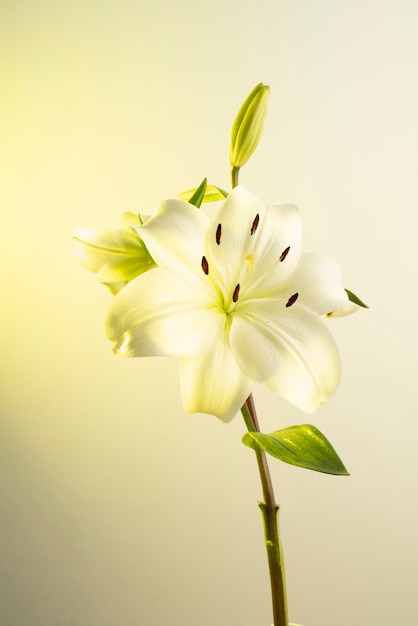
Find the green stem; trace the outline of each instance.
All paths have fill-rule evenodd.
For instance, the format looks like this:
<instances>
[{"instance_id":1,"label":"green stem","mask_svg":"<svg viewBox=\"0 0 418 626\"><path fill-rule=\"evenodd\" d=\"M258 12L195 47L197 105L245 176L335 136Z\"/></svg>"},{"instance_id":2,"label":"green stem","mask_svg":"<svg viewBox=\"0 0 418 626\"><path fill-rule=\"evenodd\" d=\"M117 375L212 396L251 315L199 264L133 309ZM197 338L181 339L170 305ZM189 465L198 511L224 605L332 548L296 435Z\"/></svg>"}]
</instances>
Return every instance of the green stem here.
<instances>
[{"instance_id":1,"label":"green stem","mask_svg":"<svg viewBox=\"0 0 418 626\"><path fill-rule=\"evenodd\" d=\"M266 456L264 451L255 451L257 460L264 498L264 502L258 502L263 516L264 533L270 577L274 626L288 626L286 588L283 556L278 523L278 515L279 507L276 503ZM260 432L259 426L252 394L251 394L241 409L245 423L249 432Z\"/></svg>"},{"instance_id":2,"label":"green stem","mask_svg":"<svg viewBox=\"0 0 418 626\"><path fill-rule=\"evenodd\" d=\"M231 169L231 184L232 188L234 188L238 185L239 175L240 168L235 166L234 165Z\"/></svg>"}]
</instances>

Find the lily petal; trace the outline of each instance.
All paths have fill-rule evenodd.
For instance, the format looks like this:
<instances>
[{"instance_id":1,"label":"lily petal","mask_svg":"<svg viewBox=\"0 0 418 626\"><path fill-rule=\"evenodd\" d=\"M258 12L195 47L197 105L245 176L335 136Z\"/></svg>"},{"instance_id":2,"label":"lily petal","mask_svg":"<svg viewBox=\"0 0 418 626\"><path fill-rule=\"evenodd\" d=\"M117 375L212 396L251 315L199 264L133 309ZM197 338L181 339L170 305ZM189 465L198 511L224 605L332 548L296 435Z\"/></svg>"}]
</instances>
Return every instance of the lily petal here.
<instances>
[{"instance_id":1,"label":"lily petal","mask_svg":"<svg viewBox=\"0 0 418 626\"><path fill-rule=\"evenodd\" d=\"M229 292L238 282L248 294L257 293L281 282L287 278L296 267L300 255L301 243L301 218L298 209L294 205L267 206L247 191L244 187L238 186L230 194L225 202L220 205L209 226L206 244L207 255L214 263Z\"/></svg>"},{"instance_id":2,"label":"lily petal","mask_svg":"<svg viewBox=\"0 0 418 626\"><path fill-rule=\"evenodd\" d=\"M115 233L111 231L87 228L78 229L74 232L72 244L74 254L83 265L93 272L97 272L100 268L108 259L110 254L121 254L120 245L116 238Z\"/></svg>"},{"instance_id":3,"label":"lily petal","mask_svg":"<svg viewBox=\"0 0 418 626\"><path fill-rule=\"evenodd\" d=\"M302 222L300 213L296 206L289 204L285 205L270 205L262 220L260 216L259 225L254 237L254 245L253 249L256 259L254 271L251 277L251 283L246 291L247 297L261 297L273 288L277 292L277 286L280 285L290 277L298 265L301 253L301 240Z\"/></svg>"},{"instance_id":4,"label":"lily petal","mask_svg":"<svg viewBox=\"0 0 418 626\"><path fill-rule=\"evenodd\" d=\"M206 240L206 253L216 267L219 274L223 277L223 281L228 290L237 284L242 273L246 271L245 255L251 251L253 244L251 237L251 226L257 215L264 214L265 208L263 203L252 195L243 187L239 186L233 189L226 200L222 203L212 219L208 229Z\"/></svg>"},{"instance_id":5,"label":"lily petal","mask_svg":"<svg viewBox=\"0 0 418 626\"><path fill-rule=\"evenodd\" d=\"M341 283L341 274L339 264L333 259L323 255L311 253L306 253L301 255L297 268L281 286L280 293L287 298L298 292L298 302L306 306L319 315L346 308L351 305L347 294Z\"/></svg>"},{"instance_id":6,"label":"lily petal","mask_svg":"<svg viewBox=\"0 0 418 626\"><path fill-rule=\"evenodd\" d=\"M246 375L259 381L307 413L313 412L321 404L328 400L338 386L340 375L339 355L334 341L324 322L314 313L308 309L299 305L278 311L278 301L271 300L257 305L257 313L262 306L263 316L254 315L254 307L251 316L239 315L232 322L230 335L231 349L239 365Z\"/></svg>"},{"instance_id":7,"label":"lily petal","mask_svg":"<svg viewBox=\"0 0 418 626\"><path fill-rule=\"evenodd\" d=\"M82 264L92 271L97 273L98 280L107 286L115 295L133 278L155 266L155 263L144 246L135 227L140 226L139 216L133 213L125 212L122 216L119 224L115 232L104 230L88 229L80 229L75 232L73 238L73 252Z\"/></svg>"},{"instance_id":8,"label":"lily petal","mask_svg":"<svg viewBox=\"0 0 418 626\"><path fill-rule=\"evenodd\" d=\"M123 281L128 282L137 276L155 267L155 265L147 253L143 250L138 249L136 256L131 256L123 255L121 258L119 255L110 259L101 267L97 273L98 280L102 283L108 285L114 282Z\"/></svg>"},{"instance_id":9,"label":"lily petal","mask_svg":"<svg viewBox=\"0 0 418 626\"><path fill-rule=\"evenodd\" d=\"M158 266L167 268L167 270L188 282L196 284L195 276L202 273L201 267L202 257L204 253L204 242L207 226L209 221L205 214L194 206L180 199L171 199L160 204L155 214L142 226L138 230Z\"/></svg>"},{"instance_id":10,"label":"lily petal","mask_svg":"<svg viewBox=\"0 0 418 626\"><path fill-rule=\"evenodd\" d=\"M139 215L132 212L124 212L121 217L116 233L117 238L120 243L121 247L128 248L132 247L137 248L139 241L139 237L137 232L135 229L139 227L141 223L140 222Z\"/></svg>"},{"instance_id":11,"label":"lily petal","mask_svg":"<svg viewBox=\"0 0 418 626\"><path fill-rule=\"evenodd\" d=\"M164 268L158 267L139 276L129 283L114 299L109 309L106 321L106 329L110 340L114 342L114 351L121 356L133 357L142 356L184 356L195 355L207 352L221 339L225 323L225 316L205 299L205 292L201 291L197 299L194 289L179 280Z\"/></svg>"},{"instance_id":12,"label":"lily petal","mask_svg":"<svg viewBox=\"0 0 418 626\"><path fill-rule=\"evenodd\" d=\"M350 303L350 304L340 309L332 311L326 314L328 318L339 317L344 317L351 314L356 312L359 310L359 306L353 303Z\"/></svg>"},{"instance_id":13,"label":"lily petal","mask_svg":"<svg viewBox=\"0 0 418 626\"><path fill-rule=\"evenodd\" d=\"M201 412L214 415L225 422L229 422L237 414L249 395L254 381L243 373L239 367L227 343L223 341L217 345L216 349L202 356L185 358L180 360L180 376L183 402L186 412L191 413Z\"/></svg>"}]
</instances>

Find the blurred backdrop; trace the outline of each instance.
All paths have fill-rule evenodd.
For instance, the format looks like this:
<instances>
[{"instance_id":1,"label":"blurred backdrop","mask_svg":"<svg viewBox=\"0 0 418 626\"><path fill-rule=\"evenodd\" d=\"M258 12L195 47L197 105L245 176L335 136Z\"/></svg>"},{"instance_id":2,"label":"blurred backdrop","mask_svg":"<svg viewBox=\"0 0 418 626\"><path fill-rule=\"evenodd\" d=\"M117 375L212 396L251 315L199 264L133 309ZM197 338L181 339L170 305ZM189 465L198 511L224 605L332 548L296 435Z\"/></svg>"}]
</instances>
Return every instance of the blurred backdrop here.
<instances>
[{"instance_id":1,"label":"blurred backdrop","mask_svg":"<svg viewBox=\"0 0 418 626\"><path fill-rule=\"evenodd\" d=\"M0 461L1 505L0 623L11 626L269 626L272 620L258 500L261 496L253 454L239 442L245 427L239 416L228 426L207 415L186 416L182 410L175 359L120 360L112 354L102 326L111 295L71 255L71 234L78 227L114 228L123 210L150 213L159 201L197 185L203 179L229 189L228 148L230 125L245 96L260 80L272 86L269 112L261 145L241 174L241 182L265 201L297 204L304 215L304 249L332 254L342 265L345 285L366 300L371 310L328 322L341 349L343 376L339 391L329 403L309 418L259 386L254 392L264 430L311 421L330 438L352 474L350 478L329 477L273 462L273 475L281 508L291 620L306 626L389 626L415 623L418 613L416 590L417 549L417 225L418 203L417 44L418 5L411 0L316 0L203 1L131 0L4 0L0 3L1 129L1 306Z\"/></svg>"}]
</instances>

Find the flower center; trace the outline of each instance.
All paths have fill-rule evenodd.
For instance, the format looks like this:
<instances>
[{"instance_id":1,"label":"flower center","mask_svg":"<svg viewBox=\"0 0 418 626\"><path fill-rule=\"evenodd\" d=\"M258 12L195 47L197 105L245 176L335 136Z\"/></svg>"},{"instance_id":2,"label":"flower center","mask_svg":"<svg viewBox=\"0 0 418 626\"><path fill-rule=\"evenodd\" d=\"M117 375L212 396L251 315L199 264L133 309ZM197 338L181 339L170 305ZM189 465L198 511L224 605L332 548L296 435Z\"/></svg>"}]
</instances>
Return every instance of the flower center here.
<instances>
[{"instance_id":1,"label":"flower center","mask_svg":"<svg viewBox=\"0 0 418 626\"><path fill-rule=\"evenodd\" d=\"M253 250L254 242L256 239L255 235L260 223L260 215L257 213L248 228L249 237L247 241L247 251L243 256L243 263L237 265L235 274L227 279L228 271L224 274L218 267L211 265L211 260L203 255L201 261L201 269L211 282L216 295L214 305L224 312L226 316L232 315L239 305L245 301L247 288L251 286L250 292L254 295L254 286L261 285L269 269L268 268L258 276L253 277L257 259L259 258L260 253ZM223 241L223 230L222 223L218 223L215 232L215 241L217 246L221 246ZM284 262L290 251L290 246L287 246L276 258L275 264ZM288 308L292 306L298 298L299 294L295 292L287 301L285 305Z\"/></svg>"}]
</instances>

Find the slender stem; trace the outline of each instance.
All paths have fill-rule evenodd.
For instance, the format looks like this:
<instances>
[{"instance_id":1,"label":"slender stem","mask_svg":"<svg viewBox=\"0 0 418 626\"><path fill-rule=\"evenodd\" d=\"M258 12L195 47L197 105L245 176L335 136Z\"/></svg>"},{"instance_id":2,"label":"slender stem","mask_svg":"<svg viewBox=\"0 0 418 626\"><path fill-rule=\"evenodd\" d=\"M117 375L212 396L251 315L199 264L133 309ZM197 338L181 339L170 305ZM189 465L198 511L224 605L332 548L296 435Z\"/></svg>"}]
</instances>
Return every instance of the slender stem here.
<instances>
[{"instance_id":1,"label":"slender stem","mask_svg":"<svg viewBox=\"0 0 418 626\"><path fill-rule=\"evenodd\" d=\"M238 185L239 175L240 168L235 166L234 165L231 169L231 184L232 188L234 188Z\"/></svg>"},{"instance_id":2,"label":"slender stem","mask_svg":"<svg viewBox=\"0 0 418 626\"><path fill-rule=\"evenodd\" d=\"M264 451L256 451L256 455L262 487L264 502L258 502L263 516L265 541L270 577L274 626L288 626L286 589L283 556L279 530L278 515L279 507L276 503L269 469ZM260 432L258 421L253 398L251 393L241 410L246 425L249 432Z\"/></svg>"}]
</instances>

